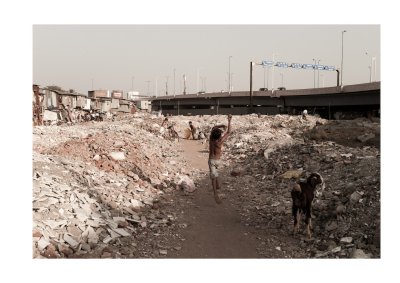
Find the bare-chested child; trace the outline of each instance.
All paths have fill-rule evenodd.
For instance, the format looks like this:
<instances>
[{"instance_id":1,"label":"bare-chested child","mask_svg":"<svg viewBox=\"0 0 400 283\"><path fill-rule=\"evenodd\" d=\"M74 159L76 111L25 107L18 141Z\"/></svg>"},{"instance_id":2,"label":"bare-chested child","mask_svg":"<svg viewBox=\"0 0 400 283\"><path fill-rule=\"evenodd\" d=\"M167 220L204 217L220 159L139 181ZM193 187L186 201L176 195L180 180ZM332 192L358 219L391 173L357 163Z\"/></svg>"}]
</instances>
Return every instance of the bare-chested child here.
<instances>
[{"instance_id":1,"label":"bare-chested child","mask_svg":"<svg viewBox=\"0 0 400 283\"><path fill-rule=\"evenodd\" d=\"M228 128L225 134L223 136L221 128L226 128L226 125L218 125L213 127L211 131L209 145L209 158L208 163L210 171L210 176L212 183L213 190L216 203L220 204L222 202L218 194L217 190L221 189L220 188L219 178L218 170L220 166L220 159L222 155L222 148L223 144L227 139L231 131L231 120L232 116L230 113L228 116Z\"/></svg>"}]
</instances>

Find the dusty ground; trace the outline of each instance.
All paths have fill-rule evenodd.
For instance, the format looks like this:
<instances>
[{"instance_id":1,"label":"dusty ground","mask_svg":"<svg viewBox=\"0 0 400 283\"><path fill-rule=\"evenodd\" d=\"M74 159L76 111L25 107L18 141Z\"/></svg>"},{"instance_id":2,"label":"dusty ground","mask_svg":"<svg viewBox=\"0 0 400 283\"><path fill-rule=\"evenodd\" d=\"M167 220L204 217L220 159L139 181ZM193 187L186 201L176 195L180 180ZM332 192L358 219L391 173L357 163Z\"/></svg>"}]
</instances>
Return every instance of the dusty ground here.
<instances>
[{"instance_id":1,"label":"dusty ground","mask_svg":"<svg viewBox=\"0 0 400 283\"><path fill-rule=\"evenodd\" d=\"M211 190L207 162L207 141L189 140L173 141L159 131L160 118L147 115L134 117L122 117L114 122L93 122L71 126L34 127L33 182L33 257L62 258L323 258L380 257L380 122L363 119L348 121L327 121L313 116L305 122L299 117L282 115L272 116L235 116L232 121L234 130L226 145L223 160L226 166L222 171L222 205L215 204ZM291 200L289 188L290 180L283 177L284 173L296 171L301 178L316 170L326 180L326 188L315 204L313 215L313 236L311 240L306 239L303 228L297 236L292 234ZM206 134L215 123L226 123L224 116L190 117ZM188 125L189 117L171 117L180 136ZM180 182L185 175L194 181L196 190L188 193ZM124 158L118 161L110 157L112 152L124 152Z\"/></svg>"}]
</instances>

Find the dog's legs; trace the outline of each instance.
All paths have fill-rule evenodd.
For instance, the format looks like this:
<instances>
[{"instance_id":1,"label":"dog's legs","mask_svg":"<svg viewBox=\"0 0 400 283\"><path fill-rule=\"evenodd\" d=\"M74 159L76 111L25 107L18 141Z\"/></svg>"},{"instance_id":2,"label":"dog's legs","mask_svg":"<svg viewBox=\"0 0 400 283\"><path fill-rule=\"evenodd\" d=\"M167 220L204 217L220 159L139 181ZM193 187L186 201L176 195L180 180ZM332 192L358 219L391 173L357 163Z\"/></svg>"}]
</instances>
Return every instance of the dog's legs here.
<instances>
[{"instance_id":1,"label":"dog's legs","mask_svg":"<svg viewBox=\"0 0 400 283\"><path fill-rule=\"evenodd\" d=\"M311 239L311 205L307 205L306 210L306 217L305 221L307 226L307 234L309 239Z\"/></svg>"},{"instance_id":2,"label":"dog's legs","mask_svg":"<svg viewBox=\"0 0 400 283\"><path fill-rule=\"evenodd\" d=\"M310 222L307 226L307 234L309 239L311 239L311 230L310 229L311 225Z\"/></svg>"},{"instance_id":3,"label":"dog's legs","mask_svg":"<svg viewBox=\"0 0 400 283\"><path fill-rule=\"evenodd\" d=\"M299 224L299 214L300 214L297 208L298 207L293 206L292 209L292 213L294 221L293 232L293 234L296 234L298 232Z\"/></svg>"}]
</instances>

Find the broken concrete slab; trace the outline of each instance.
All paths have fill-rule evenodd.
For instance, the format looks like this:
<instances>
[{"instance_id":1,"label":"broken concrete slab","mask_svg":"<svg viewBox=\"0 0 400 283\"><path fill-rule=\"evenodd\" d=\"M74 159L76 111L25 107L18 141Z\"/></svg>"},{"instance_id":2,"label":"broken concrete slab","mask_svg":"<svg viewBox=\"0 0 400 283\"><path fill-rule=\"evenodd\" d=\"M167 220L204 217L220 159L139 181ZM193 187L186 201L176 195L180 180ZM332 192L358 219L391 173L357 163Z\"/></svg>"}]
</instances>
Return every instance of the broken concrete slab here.
<instances>
[{"instance_id":1,"label":"broken concrete slab","mask_svg":"<svg viewBox=\"0 0 400 283\"><path fill-rule=\"evenodd\" d=\"M111 152L110 151L109 156L116 161L121 161L126 159L125 154L124 152Z\"/></svg>"}]
</instances>

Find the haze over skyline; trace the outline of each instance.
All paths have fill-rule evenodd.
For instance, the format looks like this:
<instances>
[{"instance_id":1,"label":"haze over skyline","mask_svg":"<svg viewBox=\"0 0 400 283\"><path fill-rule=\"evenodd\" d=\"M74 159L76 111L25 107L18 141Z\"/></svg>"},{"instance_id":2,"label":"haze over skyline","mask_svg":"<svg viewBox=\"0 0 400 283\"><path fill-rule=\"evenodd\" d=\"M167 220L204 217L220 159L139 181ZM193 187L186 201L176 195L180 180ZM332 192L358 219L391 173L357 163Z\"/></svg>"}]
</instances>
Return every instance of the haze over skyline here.
<instances>
[{"instance_id":1,"label":"haze over skyline","mask_svg":"<svg viewBox=\"0 0 400 283\"><path fill-rule=\"evenodd\" d=\"M72 89L84 94L93 89L123 90L125 92L133 89L143 95L165 95L167 83L169 95L183 93L183 75L186 75L186 93L193 93L203 90L210 92L228 91L229 62L231 75L231 87L233 91L249 91L250 60L260 64L262 60L280 61L288 63L313 64L318 62L322 65L333 66L340 70L341 63L342 31L347 30L343 35L343 85L369 82L371 78L376 81L380 81L380 25L375 25L33 25L33 83L43 86L57 85L65 89ZM319 80L317 71L310 70L287 68L271 68L264 70L262 66L256 65L253 70L253 89L257 90L262 87L275 88L283 86L289 89L310 88L317 86L336 86L337 75L335 71L319 71ZM376 73L370 68L371 64L376 65Z\"/></svg>"}]
</instances>

